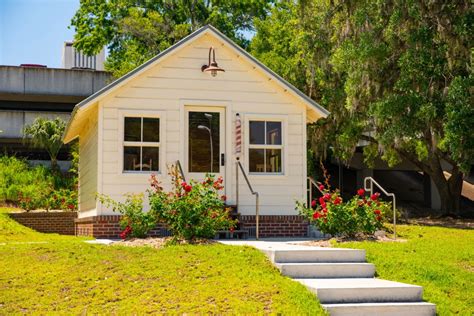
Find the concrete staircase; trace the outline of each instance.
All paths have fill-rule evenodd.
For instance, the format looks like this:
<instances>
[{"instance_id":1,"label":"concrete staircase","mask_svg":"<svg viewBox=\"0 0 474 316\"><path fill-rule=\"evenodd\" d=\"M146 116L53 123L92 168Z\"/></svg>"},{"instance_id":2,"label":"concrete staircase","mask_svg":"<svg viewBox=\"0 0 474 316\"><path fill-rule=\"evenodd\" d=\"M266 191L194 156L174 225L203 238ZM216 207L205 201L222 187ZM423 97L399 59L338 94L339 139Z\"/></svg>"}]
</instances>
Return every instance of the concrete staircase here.
<instances>
[{"instance_id":1,"label":"concrete staircase","mask_svg":"<svg viewBox=\"0 0 474 316\"><path fill-rule=\"evenodd\" d=\"M282 273L300 282L317 295L319 300L325 309L332 315L436 315L436 305L422 301L423 287L374 278L375 268L374 264L366 263L365 250L311 247L285 244L275 245L268 247L257 247L266 253L272 262L279 268Z\"/></svg>"}]
</instances>

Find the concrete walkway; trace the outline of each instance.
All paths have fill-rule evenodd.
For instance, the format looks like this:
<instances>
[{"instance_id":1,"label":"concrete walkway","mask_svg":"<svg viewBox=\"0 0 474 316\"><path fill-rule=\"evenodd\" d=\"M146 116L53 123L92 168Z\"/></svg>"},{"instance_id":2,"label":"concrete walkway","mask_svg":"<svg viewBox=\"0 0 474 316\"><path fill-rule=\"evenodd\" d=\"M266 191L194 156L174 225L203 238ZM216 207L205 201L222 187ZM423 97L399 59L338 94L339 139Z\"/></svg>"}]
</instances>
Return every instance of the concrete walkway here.
<instances>
[{"instance_id":1,"label":"concrete walkway","mask_svg":"<svg viewBox=\"0 0 474 316\"><path fill-rule=\"evenodd\" d=\"M366 262L365 250L340 248L328 248L298 245L302 240L269 239L267 240L220 240L219 242L229 245L243 245L255 247L265 253L282 274L290 277L306 286L310 290L316 294L323 307L332 315L381 315L385 316L400 315L436 315L436 305L422 301L422 287L413 285L379 279L374 277L375 273L375 265Z\"/></svg>"}]
</instances>

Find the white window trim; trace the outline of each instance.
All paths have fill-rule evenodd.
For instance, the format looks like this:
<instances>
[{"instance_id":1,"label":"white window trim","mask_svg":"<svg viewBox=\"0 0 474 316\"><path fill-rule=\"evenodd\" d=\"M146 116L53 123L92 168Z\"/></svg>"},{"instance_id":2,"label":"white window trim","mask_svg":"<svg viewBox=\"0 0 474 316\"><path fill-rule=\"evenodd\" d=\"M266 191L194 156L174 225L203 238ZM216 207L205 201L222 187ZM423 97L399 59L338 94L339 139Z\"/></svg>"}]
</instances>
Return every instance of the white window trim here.
<instances>
[{"instance_id":1,"label":"white window trim","mask_svg":"<svg viewBox=\"0 0 474 316\"><path fill-rule=\"evenodd\" d=\"M149 177L150 174L162 174L165 163L165 152L166 137L165 133L166 129L166 117L164 111L140 110L124 110L119 112L119 124L118 143L119 149L118 170L118 174L126 176L144 176ZM160 142L140 142L124 141L124 132L125 118L128 117L151 118L160 118ZM132 171L124 170L124 146L155 147L159 147L159 154L158 171ZM143 127L141 132L143 134Z\"/></svg>"},{"instance_id":2,"label":"white window trim","mask_svg":"<svg viewBox=\"0 0 474 316\"><path fill-rule=\"evenodd\" d=\"M244 121L244 132L243 139L245 140L243 145L244 151L246 171L250 178L262 179L267 178L272 179L286 177L288 176L288 159L287 146L288 132L287 134L288 118L286 115L270 114L245 114ZM249 172L249 151L251 148L274 149L282 149L282 172L278 173L266 172ZM276 145L250 144L250 121L281 122L282 128L282 145Z\"/></svg>"}]
</instances>

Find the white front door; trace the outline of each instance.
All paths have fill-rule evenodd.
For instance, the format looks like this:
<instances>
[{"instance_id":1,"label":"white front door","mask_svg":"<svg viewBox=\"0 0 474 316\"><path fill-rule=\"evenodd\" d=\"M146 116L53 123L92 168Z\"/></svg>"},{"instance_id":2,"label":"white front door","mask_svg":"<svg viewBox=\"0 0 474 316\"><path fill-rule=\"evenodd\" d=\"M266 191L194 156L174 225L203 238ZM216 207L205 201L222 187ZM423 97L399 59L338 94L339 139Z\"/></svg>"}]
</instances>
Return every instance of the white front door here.
<instances>
[{"instance_id":1,"label":"white front door","mask_svg":"<svg viewBox=\"0 0 474 316\"><path fill-rule=\"evenodd\" d=\"M186 179L193 179L202 181L207 173L225 177L225 163L226 159L225 154L226 150L225 145L225 109L217 107L186 107L185 116L185 163L184 170Z\"/></svg>"}]
</instances>

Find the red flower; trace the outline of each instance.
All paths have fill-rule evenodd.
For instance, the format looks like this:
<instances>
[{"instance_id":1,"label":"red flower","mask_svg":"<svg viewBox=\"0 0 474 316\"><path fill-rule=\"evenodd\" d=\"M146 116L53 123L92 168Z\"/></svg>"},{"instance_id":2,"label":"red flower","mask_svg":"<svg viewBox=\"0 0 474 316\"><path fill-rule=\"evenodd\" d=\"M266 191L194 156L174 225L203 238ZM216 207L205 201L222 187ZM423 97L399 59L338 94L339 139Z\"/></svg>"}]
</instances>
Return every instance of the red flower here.
<instances>
[{"instance_id":1,"label":"red flower","mask_svg":"<svg viewBox=\"0 0 474 316\"><path fill-rule=\"evenodd\" d=\"M190 185L185 185L184 188L185 192L190 192L192 190L192 186Z\"/></svg>"},{"instance_id":2,"label":"red flower","mask_svg":"<svg viewBox=\"0 0 474 316\"><path fill-rule=\"evenodd\" d=\"M378 221L381 221L382 219L382 217L380 215L376 217L377 222Z\"/></svg>"},{"instance_id":3,"label":"red flower","mask_svg":"<svg viewBox=\"0 0 474 316\"><path fill-rule=\"evenodd\" d=\"M311 205L312 208L315 208L317 204L316 201L317 200L312 200Z\"/></svg>"},{"instance_id":4,"label":"red flower","mask_svg":"<svg viewBox=\"0 0 474 316\"><path fill-rule=\"evenodd\" d=\"M324 197L320 197L319 199L319 203L322 205L326 203L325 202Z\"/></svg>"},{"instance_id":5,"label":"red flower","mask_svg":"<svg viewBox=\"0 0 474 316\"><path fill-rule=\"evenodd\" d=\"M328 212L327 208L324 207L322 210L325 214L326 213Z\"/></svg>"},{"instance_id":6,"label":"red flower","mask_svg":"<svg viewBox=\"0 0 474 316\"><path fill-rule=\"evenodd\" d=\"M324 185L320 184L319 186L319 190L323 191L325 189Z\"/></svg>"},{"instance_id":7,"label":"red flower","mask_svg":"<svg viewBox=\"0 0 474 316\"><path fill-rule=\"evenodd\" d=\"M322 215L318 212L314 212L313 215L313 219L317 219L321 217Z\"/></svg>"},{"instance_id":8,"label":"red flower","mask_svg":"<svg viewBox=\"0 0 474 316\"><path fill-rule=\"evenodd\" d=\"M221 198L222 201L226 201L227 200L227 196L226 195L222 195Z\"/></svg>"},{"instance_id":9,"label":"red flower","mask_svg":"<svg viewBox=\"0 0 474 316\"><path fill-rule=\"evenodd\" d=\"M69 208L70 210L74 209L74 205L72 204L68 204L67 208L68 206L68 210Z\"/></svg>"},{"instance_id":10,"label":"red flower","mask_svg":"<svg viewBox=\"0 0 474 316\"><path fill-rule=\"evenodd\" d=\"M378 192L373 194L370 196L370 198L372 201L376 201L380 195Z\"/></svg>"},{"instance_id":11,"label":"red flower","mask_svg":"<svg viewBox=\"0 0 474 316\"><path fill-rule=\"evenodd\" d=\"M380 215L381 213L381 211L377 209L377 210L374 211L375 214Z\"/></svg>"},{"instance_id":12,"label":"red flower","mask_svg":"<svg viewBox=\"0 0 474 316\"><path fill-rule=\"evenodd\" d=\"M332 194L327 193L323 196L324 200L328 201L329 199L330 201L331 195Z\"/></svg>"},{"instance_id":13,"label":"red flower","mask_svg":"<svg viewBox=\"0 0 474 316\"><path fill-rule=\"evenodd\" d=\"M338 205L342 203L342 199L339 197L337 197L334 201L333 203L336 205Z\"/></svg>"},{"instance_id":14,"label":"red flower","mask_svg":"<svg viewBox=\"0 0 474 316\"><path fill-rule=\"evenodd\" d=\"M132 231L131 227L129 226L128 226L120 233L120 237L123 239L125 239Z\"/></svg>"},{"instance_id":15,"label":"red flower","mask_svg":"<svg viewBox=\"0 0 474 316\"><path fill-rule=\"evenodd\" d=\"M365 190L361 188L362 189L357 190L357 194L362 197L365 193Z\"/></svg>"}]
</instances>

